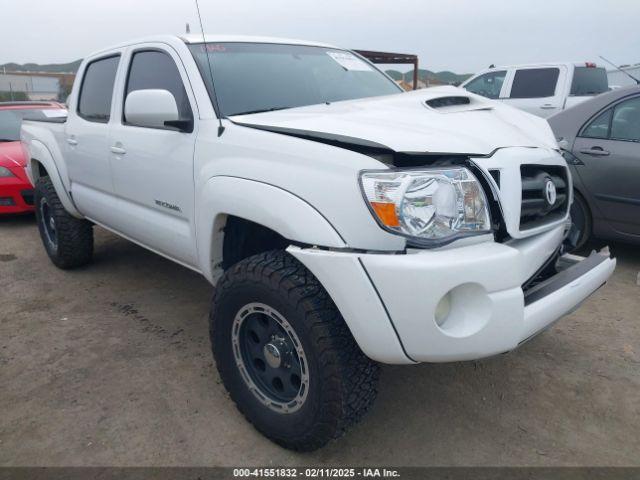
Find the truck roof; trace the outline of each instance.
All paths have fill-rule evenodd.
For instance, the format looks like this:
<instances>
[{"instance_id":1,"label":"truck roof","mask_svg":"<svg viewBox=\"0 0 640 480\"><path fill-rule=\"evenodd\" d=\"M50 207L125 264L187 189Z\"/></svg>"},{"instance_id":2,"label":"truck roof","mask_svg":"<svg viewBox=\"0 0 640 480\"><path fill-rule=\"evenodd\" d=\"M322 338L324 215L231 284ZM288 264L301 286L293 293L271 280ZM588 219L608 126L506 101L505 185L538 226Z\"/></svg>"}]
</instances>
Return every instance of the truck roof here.
<instances>
[{"instance_id":1,"label":"truck roof","mask_svg":"<svg viewBox=\"0 0 640 480\"><path fill-rule=\"evenodd\" d=\"M226 42L251 43L266 43L277 44L300 45L341 49L333 45L317 42L304 40L284 38L240 35L218 34L205 34L204 38L207 43ZM119 44L106 47L92 53L89 57L102 53L142 43L153 42L163 42L168 43L181 42L189 44L203 43L203 34L186 34L184 35L157 35L133 39Z\"/></svg>"},{"instance_id":2,"label":"truck roof","mask_svg":"<svg viewBox=\"0 0 640 480\"><path fill-rule=\"evenodd\" d=\"M205 34L204 38L207 43L225 42L252 43L267 43L280 44L301 45L334 48L339 48L332 45L319 42L296 39L274 37L256 36L237 35L217 34ZM190 34L178 36L186 43L203 43L203 35L199 34Z\"/></svg>"},{"instance_id":3,"label":"truck roof","mask_svg":"<svg viewBox=\"0 0 640 480\"><path fill-rule=\"evenodd\" d=\"M600 67L595 62L581 61L567 62L552 62L532 63L526 64L504 65L495 65L488 68L488 69L492 70L514 68L522 68L558 66L571 66L580 67L589 66L595 68Z\"/></svg>"}]
</instances>

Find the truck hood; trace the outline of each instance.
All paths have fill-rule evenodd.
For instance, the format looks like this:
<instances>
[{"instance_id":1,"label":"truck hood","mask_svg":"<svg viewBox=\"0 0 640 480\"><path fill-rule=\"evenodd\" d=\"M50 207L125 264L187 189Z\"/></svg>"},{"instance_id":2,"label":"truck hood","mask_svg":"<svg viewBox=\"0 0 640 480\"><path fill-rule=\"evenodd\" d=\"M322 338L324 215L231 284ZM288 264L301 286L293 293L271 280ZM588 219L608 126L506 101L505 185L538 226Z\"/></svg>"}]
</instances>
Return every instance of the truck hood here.
<instances>
[{"instance_id":1,"label":"truck hood","mask_svg":"<svg viewBox=\"0 0 640 480\"><path fill-rule=\"evenodd\" d=\"M0 166L11 169L25 166L26 162L20 140L12 142L0 142Z\"/></svg>"},{"instance_id":2,"label":"truck hood","mask_svg":"<svg viewBox=\"0 0 640 480\"><path fill-rule=\"evenodd\" d=\"M553 133L545 120L505 105L454 87L436 87L394 95L361 99L268 112L228 117L232 122L245 126L322 141L343 142L407 153L447 153L477 155L489 155L498 148L509 147L530 147L557 148Z\"/></svg>"}]
</instances>

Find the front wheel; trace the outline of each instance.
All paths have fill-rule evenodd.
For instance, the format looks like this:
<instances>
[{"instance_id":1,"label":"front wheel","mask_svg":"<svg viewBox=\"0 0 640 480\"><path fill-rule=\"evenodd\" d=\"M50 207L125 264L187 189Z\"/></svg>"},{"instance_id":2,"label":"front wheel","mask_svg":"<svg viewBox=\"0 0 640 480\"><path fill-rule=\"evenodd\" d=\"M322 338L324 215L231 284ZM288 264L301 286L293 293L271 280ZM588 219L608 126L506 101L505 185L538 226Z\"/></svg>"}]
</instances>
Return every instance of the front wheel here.
<instances>
[{"instance_id":1,"label":"front wheel","mask_svg":"<svg viewBox=\"0 0 640 480\"><path fill-rule=\"evenodd\" d=\"M210 326L212 349L221 378L241 413L263 434L285 448L302 451L315 450L341 434L367 411L375 399L379 367L362 353L333 302L315 277L293 257L283 251L272 251L245 259L231 268L219 282L212 303Z\"/></svg>"},{"instance_id":2,"label":"front wheel","mask_svg":"<svg viewBox=\"0 0 640 480\"><path fill-rule=\"evenodd\" d=\"M75 218L66 211L55 190L53 184L47 175L38 179L35 186L35 197L36 219L42 241L48 256L55 265L62 269L72 269L86 264L91 261L93 253L93 231L92 224L85 220Z\"/></svg>"}]
</instances>

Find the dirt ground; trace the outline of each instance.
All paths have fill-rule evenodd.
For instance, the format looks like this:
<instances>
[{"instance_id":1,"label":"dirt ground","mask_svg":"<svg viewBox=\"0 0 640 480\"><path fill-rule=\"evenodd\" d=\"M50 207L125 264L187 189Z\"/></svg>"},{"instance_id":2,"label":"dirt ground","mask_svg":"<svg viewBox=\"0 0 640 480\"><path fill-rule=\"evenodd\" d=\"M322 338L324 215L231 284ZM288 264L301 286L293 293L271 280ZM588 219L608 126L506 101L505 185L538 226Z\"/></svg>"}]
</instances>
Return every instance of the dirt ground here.
<instances>
[{"instance_id":1,"label":"dirt ground","mask_svg":"<svg viewBox=\"0 0 640 480\"><path fill-rule=\"evenodd\" d=\"M226 394L211 360L206 316L212 288L201 276L97 228L95 263L72 273L57 270L45 256L32 216L0 219L0 465L102 466L163 465L223 466L338 465L640 465L640 286L636 283L640 265L640 248L618 245L612 248L620 263L612 280L575 313L513 353L477 362L383 368L378 401L369 415L345 436L313 454L295 454L270 443L245 422Z\"/></svg>"}]
</instances>

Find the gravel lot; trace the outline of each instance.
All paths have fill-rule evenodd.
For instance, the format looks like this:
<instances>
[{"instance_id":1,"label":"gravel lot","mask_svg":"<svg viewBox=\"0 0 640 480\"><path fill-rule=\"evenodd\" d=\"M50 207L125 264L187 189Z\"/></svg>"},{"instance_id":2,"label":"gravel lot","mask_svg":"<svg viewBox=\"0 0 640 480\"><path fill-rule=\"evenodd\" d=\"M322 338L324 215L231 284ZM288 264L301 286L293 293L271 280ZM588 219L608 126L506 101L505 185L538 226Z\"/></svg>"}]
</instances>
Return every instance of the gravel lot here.
<instances>
[{"instance_id":1,"label":"gravel lot","mask_svg":"<svg viewBox=\"0 0 640 480\"><path fill-rule=\"evenodd\" d=\"M201 276L97 228L95 263L73 273L58 270L47 260L32 217L0 218L0 465L120 465L337 465L640 465L640 286L636 283L640 264L640 248L620 245L612 247L620 262L612 281L597 292L580 310L513 353L477 362L383 368L378 401L370 414L347 435L318 452L301 455L281 449L259 435L237 411L221 385L210 354L206 317L212 288Z\"/></svg>"}]
</instances>

